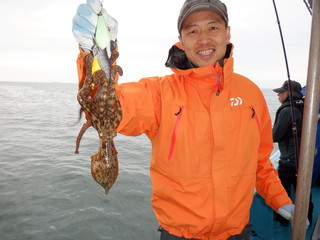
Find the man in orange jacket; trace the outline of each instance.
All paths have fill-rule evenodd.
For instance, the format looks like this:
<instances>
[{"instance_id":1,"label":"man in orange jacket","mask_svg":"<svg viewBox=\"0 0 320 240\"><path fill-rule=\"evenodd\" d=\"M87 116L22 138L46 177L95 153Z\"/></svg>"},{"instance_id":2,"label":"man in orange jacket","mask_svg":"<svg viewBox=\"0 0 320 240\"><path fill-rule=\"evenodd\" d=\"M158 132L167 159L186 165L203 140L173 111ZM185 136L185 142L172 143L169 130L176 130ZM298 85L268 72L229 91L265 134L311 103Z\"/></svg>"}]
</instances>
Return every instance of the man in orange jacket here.
<instances>
[{"instance_id":1,"label":"man in orange jacket","mask_svg":"<svg viewBox=\"0 0 320 240\"><path fill-rule=\"evenodd\" d=\"M233 72L233 59L232 54L233 46L230 42L230 30L226 5L218 0L186 0L181 10L178 20L179 42L170 49L166 66L172 68L173 74L162 77L151 77L142 79L138 82L125 83L116 85L117 94L123 111L122 120L117 128L117 132L131 136L146 134L152 143L152 152L150 172L152 184L152 204L155 215L162 229L161 240L181 239L206 239L215 240L250 239L249 213L255 189L275 211L288 219L292 218L294 206L282 186L277 173L270 161L269 157L273 147L271 122L267 106L263 95L257 86L247 78ZM86 4L81 5L73 22L73 34L83 50L78 56L79 87L82 86L85 74L85 57L92 47L97 15L101 10L111 28L111 38L116 39L116 21L106 13L97 0L88 0Z\"/></svg>"}]
</instances>

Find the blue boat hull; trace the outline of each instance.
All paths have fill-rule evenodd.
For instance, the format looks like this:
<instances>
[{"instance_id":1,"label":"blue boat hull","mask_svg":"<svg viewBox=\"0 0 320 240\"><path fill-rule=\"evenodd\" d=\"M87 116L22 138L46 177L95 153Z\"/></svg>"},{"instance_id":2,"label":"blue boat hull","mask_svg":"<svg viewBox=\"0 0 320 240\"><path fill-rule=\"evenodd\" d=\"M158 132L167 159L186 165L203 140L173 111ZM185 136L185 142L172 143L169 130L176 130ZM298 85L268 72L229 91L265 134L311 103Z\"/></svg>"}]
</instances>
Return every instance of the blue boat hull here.
<instances>
[{"instance_id":1,"label":"blue boat hull","mask_svg":"<svg viewBox=\"0 0 320 240\"><path fill-rule=\"evenodd\" d=\"M292 225L284 226L274 220L274 215L273 211L269 206L265 204L265 200L259 195L255 193L251 209L250 222L252 225L252 233L251 240L291 240ZM311 190L312 192L312 200L314 205L313 216L314 221L308 228L306 232L306 239L310 239L314 231L318 217L320 213L320 185L314 184ZM276 169L278 166L277 161L279 158L279 153L277 152L270 158ZM291 199L294 201L294 194ZM294 189L292 192L294 193Z\"/></svg>"}]
</instances>

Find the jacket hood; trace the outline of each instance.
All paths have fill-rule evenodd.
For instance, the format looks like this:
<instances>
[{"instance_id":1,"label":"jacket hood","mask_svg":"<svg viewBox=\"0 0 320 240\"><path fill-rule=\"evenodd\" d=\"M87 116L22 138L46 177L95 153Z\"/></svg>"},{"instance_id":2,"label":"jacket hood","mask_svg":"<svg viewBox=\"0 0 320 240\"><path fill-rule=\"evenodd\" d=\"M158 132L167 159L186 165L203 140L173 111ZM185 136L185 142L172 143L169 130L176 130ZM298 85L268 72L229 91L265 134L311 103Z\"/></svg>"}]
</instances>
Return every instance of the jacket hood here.
<instances>
[{"instance_id":1,"label":"jacket hood","mask_svg":"<svg viewBox=\"0 0 320 240\"><path fill-rule=\"evenodd\" d=\"M292 97L294 101L295 99L295 102L301 102L298 100L302 100L303 98L303 96L301 92L298 92L292 91ZM284 102L289 101L290 101L289 95L285 100Z\"/></svg>"},{"instance_id":2,"label":"jacket hood","mask_svg":"<svg viewBox=\"0 0 320 240\"><path fill-rule=\"evenodd\" d=\"M196 66L189 61L184 50L181 47L180 43L175 43L177 44L173 45L169 51L168 58L165 64L166 67L174 68L182 70L187 70L193 68L197 68L197 66ZM227 48L226 53L223 59L220 59L218 62L222 68L224 64L224 60L232 56L232 52L233 46L230 42L228 45L227 43Z\"/></svg>"}]
</instances>

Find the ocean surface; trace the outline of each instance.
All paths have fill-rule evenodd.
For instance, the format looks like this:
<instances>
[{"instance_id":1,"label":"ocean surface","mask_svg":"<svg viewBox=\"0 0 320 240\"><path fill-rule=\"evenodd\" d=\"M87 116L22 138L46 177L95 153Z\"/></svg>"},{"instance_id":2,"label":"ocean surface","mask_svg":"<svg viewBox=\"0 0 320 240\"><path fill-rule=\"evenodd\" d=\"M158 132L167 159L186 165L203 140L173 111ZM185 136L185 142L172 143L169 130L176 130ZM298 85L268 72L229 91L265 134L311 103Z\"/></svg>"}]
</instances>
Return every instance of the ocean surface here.
<instances>
[{"instance_id":1,"label":"ocean surface","mask_svg":"<svg viewBox=\"0 0 320 240\"><path fill-rule=\"evenodd\" d=\"M74 154L76 137L85 119L78 122L79 112L79 106L76 99L77 85L64 83L34 83L0 82L0 240L41 240L45 239L66 240L89 240L110 239L117 240L138 239L159 240L159 234L157 221L154 217L150 202L151 196L151 190L149 174L150 144L146 136L128 137L119 134L115 139L119 161L119 176L109 194L105 195L103 188L95 182L91 176L90 167L90 156L97 152L98 146L98 137L96 131L90 127L83 137L80 148L80 154ZM270 89L263 89L272 119L279 105L277 95Z\"/></svg>"}]
</instances>

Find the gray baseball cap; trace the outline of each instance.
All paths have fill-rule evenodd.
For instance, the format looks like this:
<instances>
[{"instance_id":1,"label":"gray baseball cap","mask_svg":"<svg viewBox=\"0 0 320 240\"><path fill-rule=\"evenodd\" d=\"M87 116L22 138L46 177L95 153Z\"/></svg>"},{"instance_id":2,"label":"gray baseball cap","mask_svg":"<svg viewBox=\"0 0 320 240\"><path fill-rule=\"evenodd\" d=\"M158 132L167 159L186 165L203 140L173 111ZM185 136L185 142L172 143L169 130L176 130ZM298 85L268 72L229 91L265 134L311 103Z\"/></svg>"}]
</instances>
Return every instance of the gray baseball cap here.
<instances>
[{"instance_id":1,"label":"gray baseball cap","mask_svg":"<svg viewBox=\"0 0 320 240\"><path fill-rule=\"evenodd\" d=\"M227 26L228 24L228 16L227 9L226 5L219 0L186 0L180 11L179 17L178 20L178 29L179 33L180 33L184 20L191 14L198 11L212 11L218 13L224 20Z\"/></svg>"}]
</instances>

